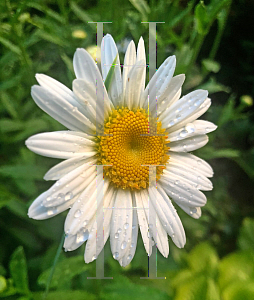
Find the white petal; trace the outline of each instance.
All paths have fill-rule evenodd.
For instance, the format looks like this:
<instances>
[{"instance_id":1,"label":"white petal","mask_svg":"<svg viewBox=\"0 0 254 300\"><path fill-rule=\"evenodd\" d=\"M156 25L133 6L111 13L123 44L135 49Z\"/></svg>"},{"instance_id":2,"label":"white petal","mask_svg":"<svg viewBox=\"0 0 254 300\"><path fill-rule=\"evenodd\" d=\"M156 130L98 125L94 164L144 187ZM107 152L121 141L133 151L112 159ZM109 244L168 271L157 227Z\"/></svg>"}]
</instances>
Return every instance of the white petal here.
<instances>
[{"instance_id":1,"label":"white petal","mask_svg":"<svg viewBox=\"0 0 254 300\"><path fill-rule=\"evenodd\" d=\"M179 141L173 142L169 144L170 148L171 151L182 152L188 152L193 151L202 147L207 144L208 140L208 139L207 135L198 135L193 137L192 137Z\"/></svg>"},{"instance_id":2,"label":"white petal","mask_svg":"<svg viewBox=\"0 0 254 300\"><path fill-rule=\"evenodd\" d=\"M138 233L138 224L137 213L136 209L133 209L133 215L132 228L131 237L130 241L127 246L127 250L125 254L122 259L119 260L120 265L124 267L128 265L132 260L134 256L136 250Z\"/></svg>"},{"instance_id":3,"label":"white petal","mask_svg":"<svg viewBox=\"0 0 254 300\"><path fill-rule=\"evenodd\" d=\"M194 170L189 166L182 164L178 164L170 159L167 165L166 166L166 171L173 173L178 176L184 181L194 186L198 189L207 191L212 190L213 187L211 181L198 170Z\"/></svg>"},{"instance_id":4,"label":"white petal","mask_svg":"<svg viewBox=\"0 0 254 300\"><path fill-rule=\"evenodd\" d=\"M180 248L184 247L186 240L184 229L180 219L175 209L170 200L166 194L164 190L158 182L157 185L157 190L154 186L149 188L149 197L151 195L151 202L163 226L166 231L171 237L176 246Z\"/></svg>"},{"instance_id":5,"label":"white petal","mask_svg":"<svg viewBox=\"0 0 254 300\"><path fill-rule=\"evenodd\" d=\"M104 81L105 81L109 71L116 57L117 59L115 63L114 72L114 73L112 81L108 92L111 99L115 107L121 102L122 92L122 82L121 73L120 62L117 48L115 43L114 40L110 34L108 34L102 39L101 52L101 61L102 73Z\"/></svg>"},{"instance_id":6,"label":"white petal","mask_svg":"<svg viewBox=\"0 0 254 300\"><path fill-rule=\"evenodd\" d=\"M57 97L60 96L67 100L67 101L75 107L77 107L80 112L84 113L83 107L80 104L77 100L75 96L71 90L61 83L54 79L46 75L42 74L36 74L36 78L39 84L47 90Z\"/></svg>"},{"instance_id":7,"label":"white petal","mask_svg":"<svg viewBox=\"0 0 254 300\"><path fill-rule=\"evenodd\" d=\"M96 85L96 83L92 84L87 81L83 79L77 79L73 81L73 89L74 93L79 101L85 108L87 115L95 125L96 121L96 115L98 112L98 119L103 125L104 120L108 115L110 113L113 106L109 98L108 97L107 92L104 85ZM104 106L104 115L103 112L103 104Z\"/></svg>"},{"instance_id":8,"label":"white petal","mask_svg":"<svg viewBox=\"0 0 254 300\"><path fill-rule=\"evenodd\" d=\"M126 52L124 60L123 73L123 82L122 80L123 84L123 95L125 95L125 93L128 77L129 73L133 66L136 62L136 50L135 45L133 41L132 40L129 44L127 49Z\"/></svg>"},{"instance_id":9,"label":"white petal","mask_svg":"<svg viewBox=\"0 0 254 300\"><path fill-rule=\"evenodd\" d=\"M79 111L77 106L74 106L66 99L59 94L53 93L43 87L36 85L32 87L31 94L34 100L38 106L52 117L69 129L76 131L82 131L88 134L93 134L95 127L83 114Z\"/></svg>"},{"instance_id":10,"label":"white petal","mask_svg":"<svg viewBox=\"0 0 254 300\"><path fill-rule=\"evenodd\" d=\"M142 61L137 61L135 65L132 68L127 77L126 90L125 88L124 101L125 105L130 109L138 107L139 102L141 93L143 93L142 88L143 83L143 79L145 72L145 62L144 60Z\"/></svg>"},{"instance_id":11,"label":"white petal","mask_svg":"<svg viewBox=\"0 0 254 300\"><path fill-rule=\"evenodd\" d=\"M87 171L86 175L87 175L86 179L83 178L82 175L87 166L84 164L63 177L59 180L47 191L43 193L38 197L34 201L30 207L28 213L29 217L35 219L40 220L49 218L54 216L60 213L70 207L77 199L81 191L95 178L96 174L95 167L91 166Z\"/></svg>"},{"instance_id":12,"label":"white petal","mask_svg":"<svg viewBox=\"0 0 254 300\"><path fill-rule=\"evenodd\" d=\"M155 234L153 231L153 237L156 243L156 245L161 254L165 257L168 257L169 251L169 246L168 242L167 233L163 227L159 219L160 218L157 218L156 223L156 230Z\"/></svg>"},{"instance_id":13,"label":"white petal","mask_svg":"<svg viewBox=\"0 0 254 300\"><path fill-rule=\"evenodd\" d=\"M96 154L94 147L95 143L86 137L88 136L82 132L64 131L58 131L56 132L49 132L37 134L33 136L26 140L26 146L32 151L36 153L44 156L57 158L66 159L74 157L79 156L91 157Z\"/></svg>"},{"instance_id":14,"label":"white petal","mask_svg":"<svg viewBox=\"0 0 254 300\"><path fill-rule=\"evenodd\" d=\"M207 99L208 92L203 90L197 90L190 93L183 97L172 105L169 109L162 113L159 118L159 121L161 121L164 128L168 128L167 131L170 132L174 131L181 127L181 126L191 122L201 115L201 113L204 113L204 108L208 109L207 105L209 104ZM191 121L188 119L191 118Z\"/></svg>"},{"instance_id":15,"label":"white petal","mask_svg":"<svg viewBox=\"0 0 254 300\"><path fill-rule=\"evenodd\" d=\"M189 215L195 219L197 219L201 217L201 208L199 207L190 207L186 205L183 205L179 203L176 204Z\"/></svg>"},{"instance_id":16,"label":"white petal","mask_svg":"<svg viewBox=\"0 0 254 300\"><path fill-rule=\"evenodd\" d=\"M146 72L146 57L144 41L142 37L141 37L138 44L137 51L137 57L136 61L143 61L145 66L145 69L142 75L142 79L140 80L141 84L141 92L143 93L145 88ZM139 104L140 108L141 106L142 108L144 103L143 103L140 102ZM141 98L140 99L141 101Z\"/></svg>"},{"instance_id":17,"label":"white petal","mask_svg":"<svg viewBox=\"0 0 254 300\"><path fill-rule=\"evenodd\" d=\"M209 177L213 177L213 170L209 164L205 161L194 155L189 153L177 153L169 151L168 153L170 156L170 162L175 163L178 165L183 165L183 166L188 168L193 172L198 171L196 172L201 172L204 176Z\"/></svg>"},{"instance_id":18,"label":"white petal","mask_svg":"<svg viewBox=\"0 0 254 300\"><path fill-rule=\"evenodd\" d=\"M165 174L160 178L160 183L167 194L169 196L177 203L178 203L192 207L203 206L205 205L207 200L204 194L201 192L196 188L196 184L192 185L190 184L186 181L181 178L183 177L178 176L171 172L165 170Z\"/></svg>"},{"instance_id":19,"label":"white petal","mask_svg":"<svg viewBox=\"0 0 254 300\"><path fill-rule=\"evenodd\" d=\"M81 230L75 235L70 235L72 234L66 235L63 247L65 248L65 251L73 251L80 247L88 238L89 235L88 230L86 230L84 231L82 227Z\"/></svg>"},{"instance_id":20,"label":"white petal","mask_svg":"<svg viewBox=\"0 0 254 300\"><path fill-rule=\"evenodd\" d=\"M144 246L149 257L152 253L152 244L149 237L148 232L148 220L146 216L146 212L149 208L148 201L149 198L147 190L143 190L139 192L137 192L134 194L136 202L138 219L139 226L144 245Z\"/></svg>"},{"instance_id":21,"label":"white petal","mask_svg":"<svg viewBox=\"0 0 254 300\"><path fill-rule=\"evenodd\" d=\"M112 212L114 206L115 196L114 194L115 190L113 186L109 186L109 187L104 197L103 205L104 213L103 220L103 224L99 224L99 226L96 218L94 222L86 246L85 254L84 258L86 263L88 263L92 261L96 258L97 258L106 242L109 236L110 231L110 227ZM102 229L104 234L103 238L99 237L98 235L98 231L102 231Z\"/></svg>"},{"instance_id":22,"label":"white petal","mask_svg":"<svg viewBox=\"0 0 254 300\"><path fill-rule=\"evenodd\" d=\"M157 114L158 116L165 111L169 111L171 106L177 101L178 101L181 95L181 88L183 83L185 79L185 75L183 73L172 78L164 92L158 99L157 104L158 105Z\"/></svg>"},{"instance_id":23,"label":"white petal","mask_svg":"<svg viewBox=\"0 0 254 300\"><path fill-rule=\"evenodd\" d=\"M179 129L173 132L172 132L168 135L168 139L172 142L182 140L193 136L206 134L213 131L217 128L217 126L210 122L201 120L197 120L191 123L187 123L186 125Z\"/></svg>"},{"instance_id":24,"label":"white petal","mask_svg":"<svg viewBox=\"0 0 254 300\"><path fill-rule=\"evenodd\" d=\"M144 210L145 211L146 219L149 224L148 223L149 228L147 232L147 234L149 238L153 238L155 242L157 247L161 253L164 257L167 257L169 253L169 247L168 242L167 233L163 227L158 216L156 212L152 213L151 214L150 208L153 209L153 205L149 206L149 205L148 198L146 200L144 197L144 193L143 195L143 205L146 205L150 207L149 208ZM150 242L150 246L154 244L152 240ZM148 197L148 193L147 192L147 197Z\"/></svg>"},{"instance_id":25,"label":"white petal","mask_svg":"<svg viewBox=\"0 0 254 300\"><path fill-rule=\"evenodd\" d=\"M86 224L93 218L96 213L97 206L101 205L101 202L97 204L97 189L100 190L103 185L104 195L108 187L108 181L102 181L97 184L97 180L92 180L88 186L84 189L77 200L72 207L67 216L65 222L65 233L76 234L80 229L82 227L86 228Z\"/></svg>"},{"instance_id":26,"label":"white petal","mask_svg":"<svg viewBox=\"0 0 254 300\"><path fill-rule=\"evenodd\" d=\"M64 176L73 170L87 162L87 169L89 169L91 165L96 164L96 158L94 157L88 158L85 156L78 156L65 160L58 164L53 167L45 174L44 179L45 180L57 180ZM86 171L82 172L85 178Z\"/></svg>"},{"instance_id":27,"label":"white petal","mask_svg":"<svg viewBox=\"0 0 254 300\"><path fill-rule=\"evenodd\" d=\"M74 56L73 61L74 70L75 74L78 79L84 79L92 84L96 84L97 81L102 81L102 78L99 70L94 60L91 56L85 49L79 48L75 52Z\"/></svg>"},{"instance_id":28,"label":"white petal","mask_svg":"<svg viewBox=\"0 0 254 300\"><path fill-rule=\"evenodd\" d=\"M111 222L110 235L110 242L112 254L114 259L119 260L125 255L127 248L128 241L131 237L132 225L132 209L133 211L131 192L127 190L118 189L116 192L115 204L112 217L113 221Z\"/></svg>"},{"instance_id":29,"label":"white petal","mask_svg":"<svg viewBox=\"0 0 254 300\"><path fill-rule=\"evenodd\" d=\"M161 96L164 96L165 91L166 93L167 88L170 84L175 68L176 64L176 60L175 56L171 56L166 59L156 72L152 78L147 86L143 95L144 98L147 99L149 94L150 96L155 94L158 100ZM154 113L156 109L157 101L151 101L153 102L149 102L150 107L148 108Z\"/></svg>"}]
</instances>

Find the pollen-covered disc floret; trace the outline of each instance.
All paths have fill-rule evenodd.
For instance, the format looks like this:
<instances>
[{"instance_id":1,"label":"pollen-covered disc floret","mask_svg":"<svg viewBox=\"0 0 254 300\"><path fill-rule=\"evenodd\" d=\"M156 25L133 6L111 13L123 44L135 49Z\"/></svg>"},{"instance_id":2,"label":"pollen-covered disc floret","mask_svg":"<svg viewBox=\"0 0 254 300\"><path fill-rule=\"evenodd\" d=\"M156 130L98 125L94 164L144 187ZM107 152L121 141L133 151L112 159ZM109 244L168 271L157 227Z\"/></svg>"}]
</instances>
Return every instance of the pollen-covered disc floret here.
<instances>
[{"instance_id":1,"label":"pollen-covered disc floret","mask_svg":"<svg viewBox=\"0 0 254 300\"><path fill-rule=\"evenodd\" d=\"M140 108L131 110L127 108L120 108L113 111L104 124L104 130L105 136L98 137L98 163L111 166L104 166L104 175L108 177L117 186L123 189L129 188L134 189L147 188L149 184L149 165L157 165L156 170L156 178L159 179L167 162L169 157L166 153L169 148L166 144L167 137L164 129L161 128L161 123L157 122L156 127L150 123L155 124L155 120L149 119L145 110ZM157 134L153 132L157 126Z\"/></svg>"}]
</instances>

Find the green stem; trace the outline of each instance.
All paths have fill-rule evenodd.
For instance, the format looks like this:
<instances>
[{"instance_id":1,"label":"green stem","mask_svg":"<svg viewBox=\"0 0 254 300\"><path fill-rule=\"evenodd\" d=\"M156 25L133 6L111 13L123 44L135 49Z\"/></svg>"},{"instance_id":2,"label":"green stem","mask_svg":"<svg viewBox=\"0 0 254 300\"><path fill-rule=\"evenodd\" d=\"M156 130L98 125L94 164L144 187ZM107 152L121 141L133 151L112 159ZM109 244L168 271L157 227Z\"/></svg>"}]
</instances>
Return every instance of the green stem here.
<instances>
[{"instance_id":1,"label":"green stem","mask_svg":"<svg viewBox=\"0 0 254 300\"><path fill-rule=\"evenodd\" d=\"M64 241L65 237L65 233L63 233L61 240L56 253L53 264L50 274L48 278L45 291L43 296L43 300L45 300L48 294L53 275L59 258L60 256Z\"/></svg>"}]
</instances>

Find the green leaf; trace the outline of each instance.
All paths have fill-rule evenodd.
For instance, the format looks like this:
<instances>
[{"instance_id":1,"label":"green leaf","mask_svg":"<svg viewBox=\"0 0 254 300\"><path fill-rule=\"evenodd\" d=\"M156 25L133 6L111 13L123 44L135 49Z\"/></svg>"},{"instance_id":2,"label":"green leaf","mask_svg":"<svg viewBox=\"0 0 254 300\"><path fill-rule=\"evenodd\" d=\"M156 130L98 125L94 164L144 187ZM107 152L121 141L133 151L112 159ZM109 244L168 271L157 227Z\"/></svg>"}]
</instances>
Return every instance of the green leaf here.
<instances>
[{"instance_id":1,"label":"green leaf","mask_svg":"<svg viewBox=\"0 0 254 300\"><path fill-rule=\"evenodd\" d=\"M230 93L231 89L231 88L224 85L220 83L218 83L214 77L210 77L207 82L204 83L197 88L201 89L208 90L209 94L214 93L224 91L222 92Z\"/></svg>"},{"instance_id":2,"label":"green leaf","mask_svg":"<svg viewBox=\"0 0 254 300\"><path fill-rule=\"evenodd\" d=\"M29 179L42 179L46 171L46 168L43 166L38 167L40 166L35 167L34 165L6 165L0 167L0 175L4 176L5 177L9 177L19 179L24 179L24 174L26 180Z\"/></svg>"},{"instance_id":3,"label":"green leaf","mask_svg":"<svg viewBox=\"0 0 254 300\"><path fill-rule=\"evenodd\" d=\"M10 265L10 270L11 276L13 280L14 285L19 293L25 294L29 294L28 279L27 268L25 254L22 246L19 246L14 252L11 258Z\"/></svg>"},{"instance_id":4,"label":"green leaf","mask_svg":"<svg viewBox=\"0 0 254 300\"><path fill-rule=\"evenodd\" d=\"M208 146L203 149L199 151L201 152L202 150L202 155L204 159L222 158L235 158L240 156L241 155L239 150L231 149L217 149Z\"/></svg>"},{"instance_id":5,"label":"green leaf","mask_svg":"<svg viewBox=\"0 0 254 300\"><path fill-rule=\"evenodd\" d=\"M227 256L220 262L219 269L219 283L221 288L224 288L229 285L236 283L240 281L242 284L251 279L254 280L254 254L251 250L247 252L243 252L233 253Z\"/></svg>"},{"instance_id":6,"label":"green leaf","mask_svg":"<svg viewBox=\"0 0 254 300\"><path fill-rule=\"evenodd\" d=\"M250 281L243 284L242 282L236 282L224 290L222 294L223 300L241 300L246 299L246 300L250 299L254 299L254 281Z\"/></svg>"},{"instance_id":7,"label":"green leaf","mask_svg":"<svg viewBox=\"0 0 254 300\"><path fill-rule=\"evenodd\" d=\"M1 293L6 289L7 285L5 277L1 276L0 277L0 293Z\"/></svg>"},{"instance_id":8,"label":"green leaf","mask_svg":"<svg viewBox=\"0 0 254 300\"><path fill-rule=\"evenodd\" d=\"M56 291L48 293L46 300L87 300L94 300L98 299L97 296L94 295L85 291L73 290L71 291ZM42 300L44 295L42 292L33 293L33 299L36 300Z\"/></svg>"},{"instance_id":9,"label":"green leaf","mask_svg":"<svg viewBox=\"0 0 254 300\"><path fill-rule=\"evenodd\" d=\"M132 283L129 279L123 276L119 275L115 278L105 286L105 288L102 293L100 299L104 300L108 300L119 299L119 295L121 295L121 300L128 300L132 299L145 300L169 300L169 296L166 293L154 288L137 284Z\"/></svg>"},{"instance_id":10,"label":"green leaf","mask_svg":"<svg viewBox=\"0 0 254 300\"><path fill-rule=\"evenodd\" d=\"M219 290L217 285L214 281L214 280L203 275L195 275L193 274L189 281L181 285L177 286L176 291L176 295L175 300L205 300L203 299L210 300L220 300Z\"/></svg>"},{"instance_id":11,"label":"green leaf","mask_svg":"<svg viewBox=\"0 0 254 300\"><path fill-rule=\"evenodd\" d=\"M219 72L220 68L220 64L217 62L213 60L209 59L204 59L202 62L203 65L207 71L215 73Z\"/></svg>"},{"instance_id":12,"label":"green leaf","mask_svg":"<svg viewBox=\"0 0 254 300\"><path fill-rule=\"evenodd\" d=\"M214 276L216 271L217 271L218 263L219 259L217 254L214 248L208 243L202 243L197 246L189 253L188 260L189 265L191 269L197 272L204 271L213 276Z\"/></svg>"},{"instance_id":13,"label":"green leaf","mask_svg":"<svg viewBox=\"0 0 254 300\"><path fill-rule=\"evenodd\" d=\"M147 16L150 12L150 8L145 0L130 0L131 4L138 10L145 19L144 22L147 18Z\"/></svg>"},{"instance_id":14,"label":"green leaf","mask_svg":"<svg viewBox=\"0 0 254 300\"><path fill-rule=\"evenodd\" d=\"M9 191L4 185L0 185L0 208L1 208L8 204L9 201L17 198L17 196Z\"/></svg>"},{"instance_id":15,"label":"green leaf","mask_svg":"<svg viewBox=\"0 0 254 300\"><path fill-rule=\"evenodd\" d=\"M53 276L51 282L51 287L63 287L67 284L70 283L71 279L75 276L82 273L88 269L88 265L86 264L85 264L83 256L74 256L76 257L72 257L64 259L56 265ZM41 285L46 286L47 284L48 278L51 272L51 268L42 273L39 277L38 280L38 284Z\"/></svg>"},{"instance_id":16,"label":"green leaf","mask_svg":"<svg viewBox=\"0 0 254 300\"><path fill-rule=\"evenodd\" d=\"M8 40L0 36L0 43L1 43L10 50L15 53L19 55L21 55L21 51L19 47L18 47Z\"/></svg>"},{"instance_id":17,"label":"green leaf","mask_svg":"<svg viewBox=\"0 0 254 300\"><path fill-rule=\"evenodd\" d=\"M4 118L0 120L0 131L4 133L6 133L16 131L22 130L25 124L18 120L12 120L10 119Z\"/></svg>"},{"instance_id":18,"label":"green leaf","mask_svg":"<svg viewBox=\"0 0 254 300\"><path fill-rule=\"evenodd\" d=\"M245 218L243 222L243 224L240 230L240 233L238 237L238 245L241 250L253 250L254 248L254 234L253 236L254 230L254 219L246 218Z\"/></svg>"},{"instance_id":19,"label":"green leaf","mask_svg":"<svg viewBox=\"0 0 254 300\"><path fill-rule=\"evenodd\" d=\"M112 64L105 80L105 86L107 90L108 91L109 91L114 75L116 60L117 62L117 54Z\"/></svg>"},{"instance_id":20,"label":"green leaf","mask_svg":"<svg viewBox=\"0 0 254 300\"><path fill-rule=\"evenodd\" d=\"M203 35L207 34L208 27L208 23L209 17L208 19L207 9L203 2L204 1L200 1L200 3L196 5L195 10L195 18L197 30L199 34Z\"/></svg>"}]
</instances>

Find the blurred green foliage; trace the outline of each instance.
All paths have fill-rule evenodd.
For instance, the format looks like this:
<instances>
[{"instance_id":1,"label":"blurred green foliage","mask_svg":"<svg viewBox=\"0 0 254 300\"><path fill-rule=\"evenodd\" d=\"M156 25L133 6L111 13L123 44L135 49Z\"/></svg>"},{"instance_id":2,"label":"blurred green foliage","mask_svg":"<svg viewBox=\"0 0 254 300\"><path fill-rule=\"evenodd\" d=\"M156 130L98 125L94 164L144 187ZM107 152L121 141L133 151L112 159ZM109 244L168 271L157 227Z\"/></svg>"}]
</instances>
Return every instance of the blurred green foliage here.
<instances>
[{"instance_id":1,"label":"blurred green foliage","mask_svg":"<svg viewBox=\"0 0 254 300\"><path fill-rule=\"evenodd\" d=\"M254 63L252 57L254 42L247 29L252 28L247 18L242 20L243 14L250 15L253 8L251 1L212 0L208 1L188 0L149 0L112 1L106 0L88 1L44 0L32 1L2 0L0 4L0 196L0 299L78 299L141 299L222 300L254 299L254 242L253 238L254 224L253 188L254 174L254 146L253 98ZM83 262L84 247L67 254L58 251L66 212L48 221L35 221L28 218L27 211L32 201L51 185L42 180L44 173L59 161L41 157L29 151L24 145L25 139L39 132L60 130L64 128L37 107L30 96L31 85L36 84L34 74L45 73L70 87L74 77L72 58L76 48L83 47L95 54L96 26L89 21L112 21L112 24L104 24L104 33L111 33L122 50L120 54L122 59L128 38L136 41L143 35L148 50L148 25L143 21L160 21L166 24L157 24L157 67L170 55L176 54L177 60L176 74L186 73L187 77L183 88L185 93L197 88L207 89L214 103L204 117L218 125L217 131L209 135L211 143L194 153L210 162L215 171L214 190L206 194L208 201L199 220L194 220L178 209L188 239L185 249L178 250L172 243L169 259L165 259L158 253L158 277L166 276L167 280L140 280L147 275L147 258L140 235L136 254L130 266L123 268L111 257L108 242L105 249L105 276L114 276L113 280L87 280L95 275L95 262L87 265ZM59 258L55 259L58 252Z\"/></svg>"}]
</instances>

